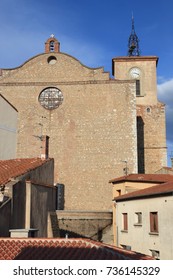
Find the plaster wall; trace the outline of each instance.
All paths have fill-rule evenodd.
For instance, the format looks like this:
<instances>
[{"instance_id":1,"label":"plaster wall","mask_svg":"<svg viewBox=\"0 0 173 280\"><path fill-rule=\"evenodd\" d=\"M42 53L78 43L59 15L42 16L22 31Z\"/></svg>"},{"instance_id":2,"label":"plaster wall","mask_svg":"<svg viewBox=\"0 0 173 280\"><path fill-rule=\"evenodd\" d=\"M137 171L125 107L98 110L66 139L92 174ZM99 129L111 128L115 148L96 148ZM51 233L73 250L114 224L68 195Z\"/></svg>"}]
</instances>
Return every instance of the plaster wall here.
<instances>
[{"instance_id":1,"label":"plaster wall","mask_svg":"<svg viewBox=\"0 0 173 280\"><path fill-rule=\"evenodd\" d=\"M118 202L116 205L116 212L117 234L117 246L126 245L131 246L131 250L140 252L151 256L151 250L159 251L160 255L160 259L165 260L173 260L173 235L172 237L173 226L172 222L173 218L173 199L171 195L162 197L143 199L127 201ZM159 230L158 234L154 234L150 232L150 212L158 212L158 222ZM128 213L128 231L123 231L123 226L122 213ZM142 224L137 226L136 222L136 212L142 212Z\"/></svg>"}]
</instances>

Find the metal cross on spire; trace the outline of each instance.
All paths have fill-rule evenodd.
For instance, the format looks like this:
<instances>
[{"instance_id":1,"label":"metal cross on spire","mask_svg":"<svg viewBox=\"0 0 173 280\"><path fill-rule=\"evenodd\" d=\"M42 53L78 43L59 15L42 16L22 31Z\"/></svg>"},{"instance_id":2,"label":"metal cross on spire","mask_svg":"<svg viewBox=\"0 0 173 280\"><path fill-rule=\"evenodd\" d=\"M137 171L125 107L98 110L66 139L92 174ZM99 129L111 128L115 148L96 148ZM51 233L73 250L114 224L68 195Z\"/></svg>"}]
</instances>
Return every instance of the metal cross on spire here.
<instances>
[{"instance_id":1,"label":"metal cross on spire","mask_svg":"<svg viewBox=\"0 0 173 280\"><path fill-rule=\"evenodd\" d=\"M138 37L135 32L134 22L134 18L132 13L132 29L131 33L129 37L128 44L128 56L139 56L140 54L139 45L139 41Z\"/></svg>"}]
</instances>

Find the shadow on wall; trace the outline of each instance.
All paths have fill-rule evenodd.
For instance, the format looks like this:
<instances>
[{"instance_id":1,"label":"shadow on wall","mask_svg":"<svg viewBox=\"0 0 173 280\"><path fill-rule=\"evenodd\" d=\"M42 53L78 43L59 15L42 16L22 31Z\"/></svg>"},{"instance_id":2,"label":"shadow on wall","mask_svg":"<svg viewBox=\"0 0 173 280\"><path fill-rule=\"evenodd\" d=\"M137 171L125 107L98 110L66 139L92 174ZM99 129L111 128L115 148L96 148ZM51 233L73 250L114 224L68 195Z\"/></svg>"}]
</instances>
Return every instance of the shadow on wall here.
<instances>
[{"instance_id":1,"label":"shadow on wall","mask_svg":"<svg viewBox=\"0 0 173 280\"><path fill-rule=\"evenodd\" d=\"M4 196L3 202L0 203L0 237L9 237L10 233L9 232L10 226L11 210L11 198Z\"/></svg>"},{"instance_id":2,"label":"shadow on wall","mask_svg":"<svg viewBox=\"0 0 173 280\"><path fill-rule=\"evenodd\" d=\"M64 210L65 200L65 185L63 184L58 183L56 186L56 210Z\"/></svg>"},{"instance_id":3,"label":"shadow on wall","mask_svg":"<svg viewBox=\"0 0 173 280\"><path fill-rule=\"evenodd\" d=\"M138 160L138 173L143 174L145 173L145 163L144 146L144 124L143 120L141 116L138 116L137 119L137 144Z\"/></svg>"},{"instance_id":4,"label":"shadow on wall","mask_svg":"<svg viewBox=\"0 0 173 280\"><path fill-rule=\"evenodd\" d=\"M50 212L50 218L53 237L70 238L88 238L96 241L105 242L105 237L108 236L110 240L108 240L108 243L111 242L112 224L112 220L105 220L81 219L80 218L76 219L65 218L59 219L57 213L52 212L51 214Z\"/></svg>"}]
</instances>

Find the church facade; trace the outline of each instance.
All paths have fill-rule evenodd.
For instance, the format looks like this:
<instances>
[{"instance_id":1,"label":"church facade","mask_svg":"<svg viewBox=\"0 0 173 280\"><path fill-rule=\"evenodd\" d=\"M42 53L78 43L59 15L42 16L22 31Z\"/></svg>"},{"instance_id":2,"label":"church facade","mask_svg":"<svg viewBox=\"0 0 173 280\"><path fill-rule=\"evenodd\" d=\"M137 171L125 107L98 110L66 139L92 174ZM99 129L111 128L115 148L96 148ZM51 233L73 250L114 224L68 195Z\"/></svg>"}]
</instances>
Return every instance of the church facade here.
<instances>
[{"instance_id":1,"label":"church facade","mask_svg":"<svg viewBox=\"0 0 173 280\"><path fill-rule=\"evenodd\" d=\"M18 126L16 158L35 157L40 157L43 134L49 136L49 156L55 159L55 182L64 185L65 197L64 205L66 210L107 210L112 209L112 190L108 182L112 178L124 175L124 173L152 173L166 164L165 108L157 99L156 76L157 57L130 56L113 58L112 62L115 78L111 78L109 73L104 71L104 68L90 68L84 65L78 60L70 55L60 51L60 43L53 35L45 42L45 52L33 57L17 68L11 69L1 69L0 84L0 92L18 111Z\"/></svg>"}]
</instances>

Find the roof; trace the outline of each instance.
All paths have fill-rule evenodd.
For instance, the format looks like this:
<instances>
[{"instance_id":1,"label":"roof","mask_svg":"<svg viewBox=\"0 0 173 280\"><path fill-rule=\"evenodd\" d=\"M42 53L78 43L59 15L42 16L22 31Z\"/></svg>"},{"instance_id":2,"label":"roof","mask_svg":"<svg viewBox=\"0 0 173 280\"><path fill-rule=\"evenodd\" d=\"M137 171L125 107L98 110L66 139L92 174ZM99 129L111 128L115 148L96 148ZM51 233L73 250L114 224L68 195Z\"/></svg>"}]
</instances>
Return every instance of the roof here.
<instances>
[{"instance_id":1,"label":"roof","mask_svg":"<svg viewBox=\"0 0 173 280\"><path fill-rule=\"evenodd\" d=\"M165 166L167 167L162 167L162 168L156 171L155 170L155 174L171 174L169 173L162 173L165 172L169 172L173 173L173 167L169 167Z\"/></svg>"},{"instance_id":2,"label":"roof","mask_svg":"<svg viewBox=\"0 0 173 280\"><path fill-rule=\"evenodd\" d=\"M161 184L150 187L140 190L128 193L128 194L121 195L117 197L114 199L116 202L120 201L129 200L140 199L148 197L164 196L167 195L173 195L173 182L168 182Z\"/></svg>"},{"instance_id":3,"label":"roof","mask_svg":"<svg viewBox=\"0 0 173 280\"><path fill-rule=\"evenodd\" d=\"M173 170L173 167L171 167L163 166L163 167L156 171L156 172L164 169L169 170Z\"/></svg>"},{"instance_id":4,"label":"roof","mask_svg":"<svg viewBox=\"0 0 173 280\"><path fill-rule=\"evenodd\" d=\"M150 260L154 258L143 254L125 250L120 248L98 242L92 240L79 238L79 239L70 238L66 239L54 238L47 239L35 238L21 238L17 239L9 238L0 238L0 260L104 260L102 259L109 260L113 259L116 260L120 260L124 259L131 260L139 260L141 259L146 260Z\"/></svg>"},{"instance_id":5,"label":"roof","mask_svg":"<svg viewBox=\"0 0 173 280\"><path fill-rule=\"evenodd\" d=\"M2 160L0 160L0 185L4 185L5 184L11 180L11 178L15 178L24 174L44 164L51 159L42 160L44 159L36 158L23 158L21 159Z\"/></svg>"},{"instance_id":6,"label":"roof","mask_svg":"<svg viewBox=\"0 0 173 280\"><path fill-rule=\"evenodd\" d=\"M161 183L173 181L173 175L169 174L131 174L124 176L113 179L108 182L111 183L115 184L117 183L130 181L133 182L152 182Z\"/></svg>"}]
</instances>

